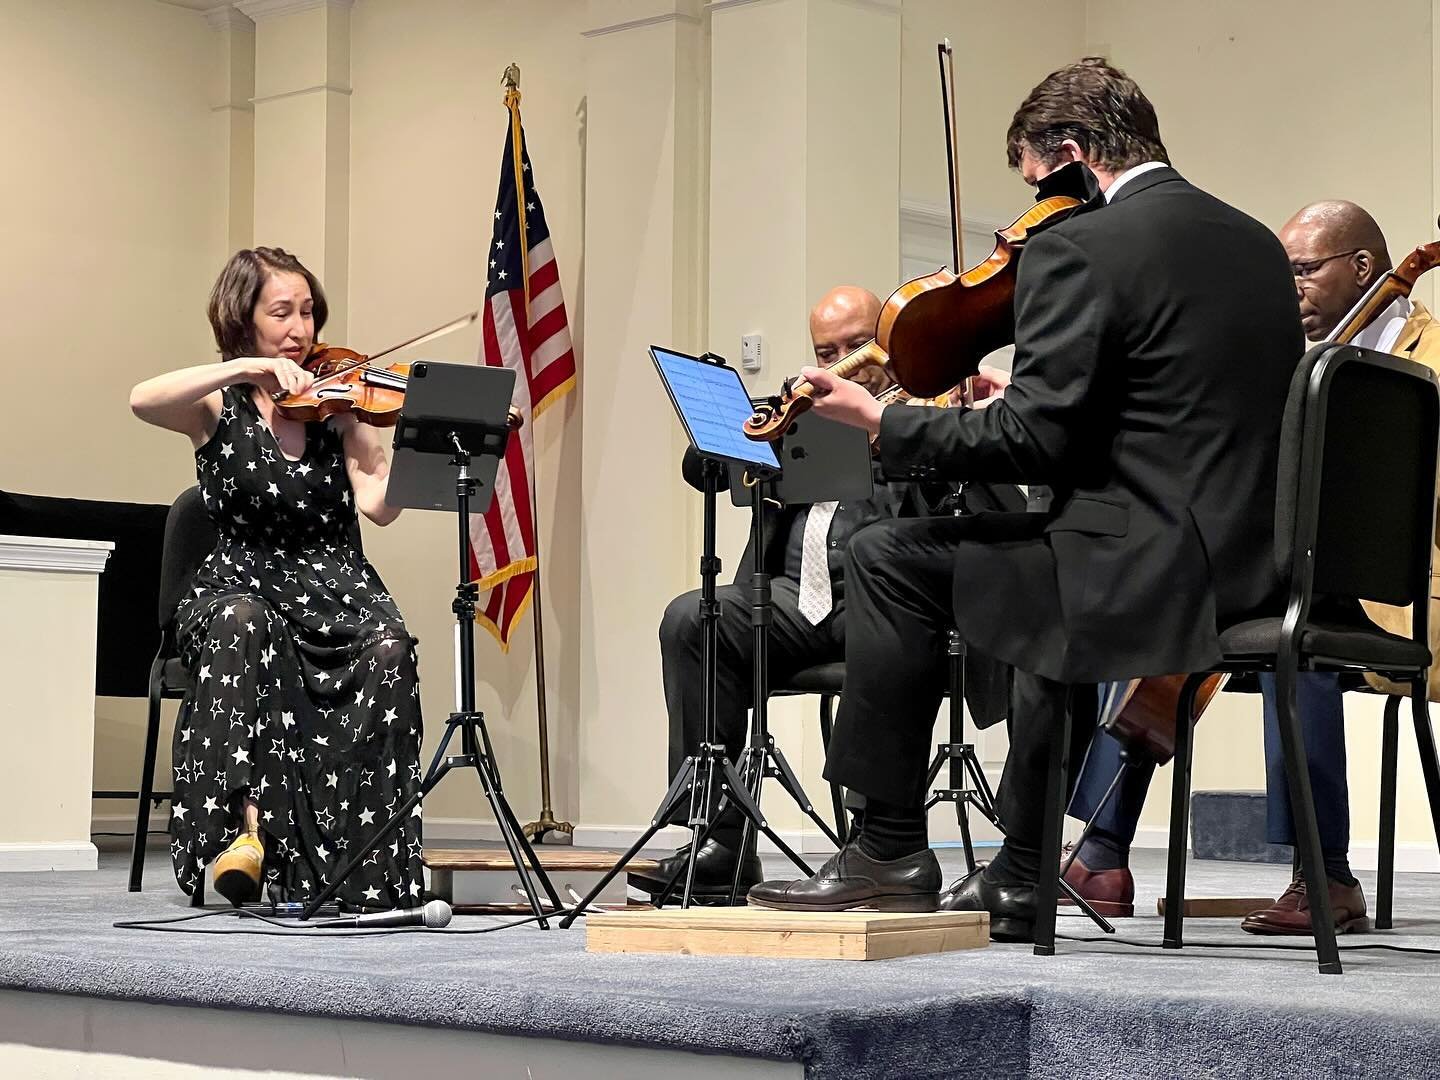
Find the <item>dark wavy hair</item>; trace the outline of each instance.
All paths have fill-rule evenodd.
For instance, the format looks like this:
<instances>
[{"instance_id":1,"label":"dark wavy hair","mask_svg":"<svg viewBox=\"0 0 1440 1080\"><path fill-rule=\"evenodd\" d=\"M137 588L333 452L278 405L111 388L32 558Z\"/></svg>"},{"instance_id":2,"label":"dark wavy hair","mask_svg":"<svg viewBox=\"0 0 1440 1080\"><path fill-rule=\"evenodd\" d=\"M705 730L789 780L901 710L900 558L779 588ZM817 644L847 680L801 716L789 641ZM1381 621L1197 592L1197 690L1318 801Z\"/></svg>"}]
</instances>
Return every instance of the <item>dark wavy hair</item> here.
<instances>
[{"instance_id":1,"label":"dark wavy hair","mask_svg":"<svg viewBox=\"0 0 1440 1080\"><path fill-rule=\"evenodd\" d=\"M1019 168L1022 152L1027 147L1047 166L1053 166L1062 142L1072 138L1089 159L1108 170L1119 170L1152 160L1169 163L1169 156L1161 139L1155 108L1133 80L1102 57L1087 57L1053 72L1034 87L1015 113L1007 134L1007 154L1010 167Z\"/></svg>"},{"instance_id":2,"label":"dark wavy hair","mask_svg":"<svg viewBox=\"0 0 1440 1080\"><path fill-rule=\"evenodd\" d=\"M313 300L312 314L317 338L328 317L328 305L319 279L293 255L281 248L259 247L237 251L228 261L213 286L207 307L207 315L223 361L255 354L254 311L268 275L277 272L292 272L301 275L308 284Z\"/></svg>"}]
</instances>

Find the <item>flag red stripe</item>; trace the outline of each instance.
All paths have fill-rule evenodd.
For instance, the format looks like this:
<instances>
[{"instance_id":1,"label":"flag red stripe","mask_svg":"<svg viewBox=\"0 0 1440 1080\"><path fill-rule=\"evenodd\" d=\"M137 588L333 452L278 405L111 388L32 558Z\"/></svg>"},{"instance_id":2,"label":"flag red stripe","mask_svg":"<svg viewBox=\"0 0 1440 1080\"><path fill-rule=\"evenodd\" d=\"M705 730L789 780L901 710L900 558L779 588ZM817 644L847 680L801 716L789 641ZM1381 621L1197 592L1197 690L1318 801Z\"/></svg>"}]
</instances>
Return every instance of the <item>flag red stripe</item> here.
<instances>
[{"instance_id":1,"label":"flag red stripe","mask_svg":"<svg viewBox=\"0 0 1440 1080\"><path fill-rule=\"evenodd\" d=\"M565 311L563 305L554 308L542 316L530 329L530 339L535 347L557 333L567 330L567 323Z\"/></svg>"},{"instance_id":2,"label":"flag red stripe","mask_svg":"<svg viewBox=\"0 0 1440 1080\"><path fill-rule=\"evenodd\" d=\"M531 270L530 277L530 292L532 297L548 288L559 280L558 267L556 260L552 258L544 264Z\"/></svg>"},{"instance_id":3,"label":"flag red stripe","mask_svg":"<svg viewBox=\"0 0 1440 1080\"><path fill-rule=\"evenodd\" d=\"M505 462L511 476L512 490L515 494L515 513L521 534L525 542L525 555L533 555L535 546L528 464L523 450L524 440L518 434L511 439L507 450ZM525 344L524 315L524 296L520 290L511 290L510 295L512 309L517 327L521 332L527 379L530 348Z\"/></svg>"}]
</instances>

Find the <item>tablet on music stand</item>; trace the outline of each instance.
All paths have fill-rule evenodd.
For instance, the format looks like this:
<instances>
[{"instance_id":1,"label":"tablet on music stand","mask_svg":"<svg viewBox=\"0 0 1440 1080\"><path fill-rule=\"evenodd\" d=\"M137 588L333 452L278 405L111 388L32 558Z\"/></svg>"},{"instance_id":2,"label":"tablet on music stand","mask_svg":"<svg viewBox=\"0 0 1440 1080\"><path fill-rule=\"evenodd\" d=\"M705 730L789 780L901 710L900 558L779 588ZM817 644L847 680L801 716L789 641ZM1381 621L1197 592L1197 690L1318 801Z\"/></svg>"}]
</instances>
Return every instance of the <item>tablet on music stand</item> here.
<instances>
[{"instance_id":1,"label":"tablet on music stand","mask_svg":"<svg viewBox=\"0 0 1440 1080\"><path fill-rule=\"evenodd\" d=\"M786 505L807 505L825 501L867 500L873 493L872 455L868 437L863 430L805 411L792 425L776 446L782 470L779 476L770 482L771 496ZM732 503L738 507L750 506L750 494L740 470L731 469L730 486Z\"/></svg>"},{"instance_id":2,"label":"tablet on music stand","mask_svg":"<svg viewBox=\"0 0 1440 1080\"><path fill-rule=\"evenodd\" d=\"M702 455L732 465L750 467L767 475L779 469L780 463L772 446L767 442L752 441L744 435L743 426L753 413L751 401L739 374L734 368L653 345L650 352L664 386L695 450Z\"/></svg>"},{"instance_id":3,"label":"tablet on music stand","mask_svg":"<svg viewBox=\"0 0 1440 1080\"><path fill-rule=\"evenodd\" d=\"M393 454L385 499L390 506L434 510L454 510L456 475L450 460L455 451L455 445L438 440L449 432L459 438L464 449L471 454L470 478L476 484L469 509L482 514L490 505L500 456L493 451L505 443L496 433L505 429L517 375L512 369L479 365L421 362L412 365L405 396L405 405L395 429Z\"/></svg>"}]
</instances>

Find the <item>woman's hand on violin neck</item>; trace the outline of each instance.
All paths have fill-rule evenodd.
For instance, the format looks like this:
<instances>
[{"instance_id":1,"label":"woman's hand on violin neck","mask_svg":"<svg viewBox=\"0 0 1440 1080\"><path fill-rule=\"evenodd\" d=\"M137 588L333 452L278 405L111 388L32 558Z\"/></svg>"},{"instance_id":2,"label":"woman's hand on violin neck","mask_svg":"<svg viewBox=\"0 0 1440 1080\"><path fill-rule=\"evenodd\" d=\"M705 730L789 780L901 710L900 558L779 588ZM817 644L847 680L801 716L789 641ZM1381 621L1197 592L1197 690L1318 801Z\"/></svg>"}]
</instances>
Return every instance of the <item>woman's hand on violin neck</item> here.
<instances>
[{"instance_id":1,"label":"woman's hand on violin neck","mask_svg":"<svg viewBox=\"0 0 1440 1080\"><path fill-rule=\"evenodd\" d=\"M878 434L884 406L875 399L868 390L852 381L836 376L824 369L808 367L802 369L802 376L814 386L814 409L818 414L867 431L872 436Z\"/></svg>"},{"instance_id":2,"label":"woman's hand on violin neck","mask_svg":"<svg viewBox=\"0 0 1440 1080\"><path fill-rule=\"evenodd\" d=\"M267 395L283 392L294 395L304 393L315 381L315 376L290 359L283 357L248 357L234 359L231 363L241 365L247 376L246 381L251 382Z\"/></svg>"}]
</instances>

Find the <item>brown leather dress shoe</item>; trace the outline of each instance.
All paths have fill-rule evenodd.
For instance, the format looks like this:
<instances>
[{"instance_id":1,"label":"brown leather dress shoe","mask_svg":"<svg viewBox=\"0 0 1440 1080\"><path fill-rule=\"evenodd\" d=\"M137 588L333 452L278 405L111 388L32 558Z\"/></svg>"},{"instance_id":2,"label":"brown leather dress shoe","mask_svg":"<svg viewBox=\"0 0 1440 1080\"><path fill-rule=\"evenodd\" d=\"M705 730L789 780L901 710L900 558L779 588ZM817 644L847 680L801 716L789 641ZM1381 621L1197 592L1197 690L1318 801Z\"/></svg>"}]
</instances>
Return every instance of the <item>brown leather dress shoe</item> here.
<instances>
[{"instance_id":1,"label":"brown leather dress shoe","mask_svg":"<svg viewBox=\"0 0 1440 1080\"><path fill-rule=\"evenodd\" d=\"M1305 882L1297 876L1273 906L1251 913L1243 921L1240 927L1247 932L1259 935L1313 935ZM1331 909L1337 934L1368 931L1370 925L1363 893L1359 883L1349 886L1327 879Z\"/></svg>"},{"instance_id":2,"label":"brown leather dress shoe","mask_svg":"<svg viewBox=\"0 0 1440 1080\"><path fill-rule=\"evenodd\" d=\"M747 895L749 905L789 911L839 911L862 907L891 912L929 912L937 910L942 879L941 871L934 853L928 849L894 860L883 861L870 858L855 841L838 850L812 877L795 881L766 881L752 887Z\"/></svg>"},{"instance_id":3,"label":"brown leather dress shoe","mask_svg":"<svg viewBox=\"0 0 1440 1080\"><path fill-rule=\"evenodd\" d=\"M1101 871L1091 871L1078 856L1064 874L1064 880L1103 917L1133 917L1135 886L1132 872L1128 867ZM1072 901L1062 893L1059 898L1060 905L1073 905Z\"/></svg>"}]
</instances>

